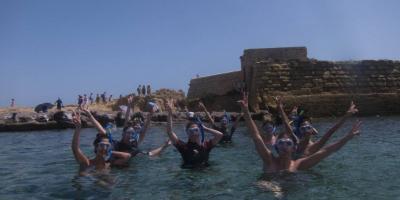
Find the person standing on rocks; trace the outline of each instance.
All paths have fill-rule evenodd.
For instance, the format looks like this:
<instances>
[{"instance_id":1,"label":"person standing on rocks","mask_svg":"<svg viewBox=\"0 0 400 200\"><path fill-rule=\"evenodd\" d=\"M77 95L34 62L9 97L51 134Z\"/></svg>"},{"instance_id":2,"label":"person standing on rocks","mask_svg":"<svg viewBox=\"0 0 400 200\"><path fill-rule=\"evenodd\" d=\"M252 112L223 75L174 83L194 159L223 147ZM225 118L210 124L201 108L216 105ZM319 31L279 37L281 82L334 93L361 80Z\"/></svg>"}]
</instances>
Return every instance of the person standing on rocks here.
<instances>
[{"instance_id":1,"label":"person standing on rocks","mask_svg":"<svg viewBox=\"0 0 400 200\"><path fill-rule=\"evenodd\" d=\"M113 95L110 95L108 101L109 102L111 102L112 98Z\"/></svg>"},{"instance_id":2,"label":"person standing on rocks","mask_svg":"<svg viewBox=\"0 0 400 200\"><path fill-rule=\"evenodd\" d=\"M11 100L11 105L10 106L11 108L15 107L15 99L13 97Z\"/></svg>"},{"instance_id":3,"label":"person standing on rocks","mask_svg":"<svg viewBox=\"0 0 400 200\"><path fill-rule=\"evenodd\" d=\"M141 91L143 96L146 96L146 88L144 84L142 87L142 91Z\"/></svg>"},{"instance_id":4,"label":"person standing on rocks","mask_svg":"<svg viewBox=\"0 0 400 200\"><path fill-rule=\"evenodd\" d=\"M100 102L100 95L98 94L96 94L96 99L95 100L96 104L99 104Z\"/></svg>"},{"instance_id":5,"label":"person standing on rocks","mask_svg":"<svg viewBox=\"0 0 400 200\"><path fill-rule=\"evenodd\" d=\"M83 108L88 108L89 104L89 100L86 94L84 94L83 101Z\"/></svg>"},{"instance_id":6,"label":"person standing on rocks","mask_svg":"<svg viewBox=\"0 0 400 200\"><path fill-rule=\"evenodd\" d=\"M137 89L138 96L140 97L141 95L141 85L139 85Z\"/></svg>"},{"instance_id":7,"label":"person standing on rocks","mask_svg":"<svg viewBox=\"0 0 400 200\"><path fill-rule=\"evenodd\" d=\"M101 96L101 98L104 105L107 101L106 98L106 92L104 92Z\"/></svg>"},{"instance_id":8,"label":"person standing on rocks","mask_svg":"<svg viewBox=\"0 0 400 200\"><path fill-rule=\"evenodd\" d=\"M94 104L93 103L93 99L94 101L93 97L93 93L90 93L89 100L90 101L90 105Z\"/></svg>"},{"instance_id":9,"label":"person standing on rocks","mask_svg":"<svg viewBox=\"0 0 400 200\"><path fill-rule=\"evenodd\" d=\"M63 103L61 99L60 98L59 96L56 102L55 102L57 109L57 110L61 111L62 107L63 107Z\"/></svg>"},{"instance_id":10,"label":"person standing on rocks","mask_svg":"<svg viewBox=\"0 0 400 200\"><path fill-rule=\"evenodd\" d=\"M82 95L78 95L78 108L82 108L83 100L83 99Z\"/></svg>"},{"instance_id":11,"label":"person standing on rocks","mask_svg":"<svg viewBox=\"0 0 400 200\"><path fill-rule=\"evenodd\" d=\"M149 85L147 85L147 95L149 95L150 97L151 93L151 86Z\"/></svg>"}]
</instances>

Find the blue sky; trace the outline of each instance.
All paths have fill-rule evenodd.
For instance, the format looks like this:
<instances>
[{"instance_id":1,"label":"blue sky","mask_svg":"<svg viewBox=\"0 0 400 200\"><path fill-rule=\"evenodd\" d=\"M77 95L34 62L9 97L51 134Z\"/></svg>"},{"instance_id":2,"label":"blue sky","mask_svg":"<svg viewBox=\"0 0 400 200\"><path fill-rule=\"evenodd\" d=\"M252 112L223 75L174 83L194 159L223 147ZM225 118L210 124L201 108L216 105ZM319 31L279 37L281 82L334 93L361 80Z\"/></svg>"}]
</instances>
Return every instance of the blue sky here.
<instances>
[{"instance_id":1,"label":"blue sky","mask_svg":"<svg viewBox=\"0 0 400 200\"><path fill-rule=\"evenodd\" d=\"M17 104L28 106L47 101L51 102L60 97L67 103L74 102L77 95L90 92L99 93L105 91L115 96L134 92L138 84L150 84L155 88L170 88L187 90L190 79L197 74L203 76L240 69L240 57L244 49L255 48L297 46L307 46L309 57L323 60L376 59L400 59L400 11L400 1L392 0L379 1L363 0L307 0L303 1L293 0L234 0L180 1L150 0L146 1L58 0L0 0L0 106L8 106L11 98L16 98Z\"/></svg>"}]
</instances>

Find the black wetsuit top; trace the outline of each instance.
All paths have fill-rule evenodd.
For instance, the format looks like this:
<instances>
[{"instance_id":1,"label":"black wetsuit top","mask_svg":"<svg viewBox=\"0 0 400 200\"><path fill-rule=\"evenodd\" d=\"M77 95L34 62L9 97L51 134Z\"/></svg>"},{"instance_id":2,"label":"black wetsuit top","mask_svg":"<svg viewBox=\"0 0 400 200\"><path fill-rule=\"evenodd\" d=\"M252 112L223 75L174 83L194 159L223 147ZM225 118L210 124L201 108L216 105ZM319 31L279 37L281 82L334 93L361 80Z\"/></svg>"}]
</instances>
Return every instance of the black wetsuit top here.
<instances>
[{"instance_id":1,"label":"black wetsuit top","mask_svg":"<svg viewBox=\"0 0 400 200\"><path fill-rule=\"evenodd\" d=\"M203 145L199 145L196 143L190 142L186 143L180 140L175 145L175 146L180 153L182 157L183 161L183 163L182 167L185 168L204 167L208 166L209 153L214 146L211 140L208 140L203 143Z\"/></svg>"},{"instance_id":2,"label":"black wetsuit top","mask_svg":"<svg viewBox=\"0 0 400 200\"><path fill-rule=\"evenodd\" d=\"M124 143L120 141L116 142L115 141L114 149L115 151L126 152L131 153L132 157L133 156L140 152L139 151L137 147L135 145L129 144Z\"/></svg>"},{"instance_id":3,"label":"black wetsuit top","mask_svg":"<svg viewBox=\"0 0 400 200\"><path fill-rule=\"evenodd\" d=\"M213 129L220 131L222 134L223 132L223 136L219 142L221 144L227 143L231 143L232 142L232 138L233 134L235 131L236 130L235 127L232 127L230 131L230 133L228 133L228 128L224 128L216 126L213 126Z\"/></svg>"}]
</instances>

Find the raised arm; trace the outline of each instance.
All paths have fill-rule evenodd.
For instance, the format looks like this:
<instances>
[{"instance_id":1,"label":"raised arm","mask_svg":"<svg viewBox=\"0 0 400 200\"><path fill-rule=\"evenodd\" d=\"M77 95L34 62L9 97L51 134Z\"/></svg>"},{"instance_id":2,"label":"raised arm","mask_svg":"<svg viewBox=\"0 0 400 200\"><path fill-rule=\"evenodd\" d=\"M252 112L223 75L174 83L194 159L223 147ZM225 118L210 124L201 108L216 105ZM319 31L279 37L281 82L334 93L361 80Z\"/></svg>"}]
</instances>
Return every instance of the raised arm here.
<instances>
[{"instance_id":1,"label":"raised arm","mask_svg":"<svg viewBox=\"0 0 400 200\"><path fill-rule=\"evenodd\" d=\"M73 122L75 125L75 131L73 136L72 143L71 147L76 161L82 166L80 167L85 167L89 166L90 163L89 160L83 153L80 149L79 147L80 143L80 139L81 125L80 113L79 112L77 113L73 113Z\"/></svg>"},{"instance_id":2,"label":"raised arm","mask_svg":"<svg viewBox=\"0 0 400 200\"><path fill-rule=\"evenodd\" d=\"M128 126L129 120L130 122L130 117L131 107L133 104L133 96L130 95L127 100L127 109L125 115L124 127Z\"/></svg>"},{"instance_id":3,"label":"raised arm","mask_svg":"<svg viewBox=\"0 0 400 200\"><path fill-rule=\"evenodd\" d=\"M211 115L210 114L207 110L205 106L202 102L199 102L199 106L205 113L207 117L210 121L213 127L214 125L215 127L215 122Z\"/></svg>"},{"instance_id":4,"label":"raised arm","mask_svg":"<svg viewBox=\"0 0 400 200\"><path fill-rule=\"evenodd\" d=\"M213 145L213 146L217 145L222 138L223 137L223 133L221 133L221 132L211 128L209 128L203 125L204 130L212 134L213 135L213 139L211 140Z\"/></svg>"},{"instance_id":5,"label":"raised arm","mask_svg":"<svg viewBox=\"0 0 400 200\"><path fill-rule=\"evenodd\" d=\"M145 121L144 126L141 132L140 133L139 141L138 142L139 144L143 141L147 131L151 123L151 119L155 111L154 109L151 109L149 113L147 115Z\"/></svg>"},{"instance_id":6,"label":"raised arm","mask_svg":"<svg viewBox=\"0 0 400 200\"><path fill-rule=\"evenodd\" d=\"M275 102L276 100L278 110L283 120L285 128L287 132L294 142L297 144L299 143L299 139L297 137L294 133L291 126L290 125L289 119L284 110L283 104L282 101L283 100L279 97L275 97ZM286 133L282 133L280 134L284 134Z\"/></svg>"},{"instance_id":7,"label":"raised arm","mask_svg":"<svg viewBox=\"0 0 400 200\"><path fill-rule=\"evenodd\" d=\"M305 154L306 155L310 155L316 152L323 147L333 134L334 133L344 124L346 120L352 116L354 114L358 112L358 110L353 102L351 102L350 106L345 115L332 127L316 142L311 145L306 149Z\"/></svg>"},{"instance_id":8,"label":"raised arm","mask_svg":"<svg viewBox=\"0 0 400 200\"><path fill-rule=\"evenodd\" d=\"M82 109L83 111L89 118L92 123L98 131L100 134L104 134L105 136L106 132L106 131L100 123L96 120L92 114L89 109L85 108L87 109Z\"/></svg>"},{"instance_id":9,"label":"raised arm","mask_svg":"<svg viewBox=\"0 0 400 200\"><path fill-rule=\"evenodd\" d=\"M165 107L168 113L167 126L167 132L168 136L174 146L175 145L178 143L179 139L175 133L173 132L172 128L173 124L172 115L172 107L170 102L166 100L164 100L165 102Z\"/></svg>"},{"instance_id":10,"label":"raised arm","mask_svg":"<svg viewBox=\"0 0 400 200\"><path fill-rule=\"evenodd\" d=\"M252 120L250 112L248 106L248 99L246 94L244 92L243 96L243 100L239 101L242 110L246 125L250 131L250 134L255 144L256 149L263 161L269 165L272 163L272 155L270 151L267 148L262 139L260 135L257 127L254 121Z\"/></svg>"},{"instance_id":11,"label":"raised arm","mask_svg":"<svg viewBox=\"0 0 400 200\"><path fill-rule=\"evenodd\" d=\"M296 161L297 169L302 170L308 169L319 163L322 160L327 157L341 148L350 140L356 135L358 135L360 132L361 121L358 121L354 123L352 128L350 132L339 140L338 141L323 148L317 152L307 157L299 159Z\"/></svg>"}]
</instances>

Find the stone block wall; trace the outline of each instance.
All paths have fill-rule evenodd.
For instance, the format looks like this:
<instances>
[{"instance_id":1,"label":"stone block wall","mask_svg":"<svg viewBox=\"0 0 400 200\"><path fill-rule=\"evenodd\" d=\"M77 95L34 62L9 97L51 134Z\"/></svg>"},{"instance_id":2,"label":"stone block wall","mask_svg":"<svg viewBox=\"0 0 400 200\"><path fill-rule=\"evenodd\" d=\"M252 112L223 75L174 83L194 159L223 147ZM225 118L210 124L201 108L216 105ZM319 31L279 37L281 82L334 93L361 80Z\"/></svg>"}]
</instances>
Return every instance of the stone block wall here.
<instances>
[{"instance_id":1,"label":"stone block wall","mask_svg":"<svg viewBox=\"0 0 400 200\"><path fill-rule=\"evenodd\" d=\"M278 62L291 60L306 61L308 60L307 55L307 51L306 47L288 47L286 48L272 48L250 49L246 49L241 57L240 56L241 62L241 68L244 78L244 80L247 90L249 90L253 87L253 83L254 79L253 80L254 73L253 69L256 63L264 61ZM250 92L250 97L249 95L250 100L255 99L254 93Z\"/></svg>"},{"instance_id":2,"label":"stone block wall","mask_svg":"<svg viewBox=\"0 0 400 200\"><path fill-rule=\"evenodd\" d=\"M346 94L350 95L367 94L398 93L400 88L400 62L382 60L378 61L342 62L335 62L317 61L303 61L275 62L263 61L255 63L253 67L253 77L252 75L253 84L250 90L252 97L250 101L251 106L256 110L260 107L260 103L265 103L268 98L275 95L294 95L308 95L331 94Z\"/></svg>"},{"instance_id":3,"label":"stone block wall","mask_svg":"<svg viewBox=\"0 0 400 200\"><path fill-rule=\"evenodd\" d=\"M239 85L245 85L249 95L249 106L254 111L274 107L273 96L284 96L286 106L300 105L309 110L309 114L316 117L338 115L345 111L350 101L354 100L360 108L360 115L400 114L400 61L382 60L371 60L344 62L321 61L307 58L307 49L303 47L295 47L293 48L252 49L245 50L241 60L241 71L222 74L191 80L188 95L188 100L201 98L211 110L241 111L234 102L241 98L240 93L230 91L236 91Z\"/></svg>"},{"instance_id":4,"label":"stone block wall","mask_svg":"<svg viewBox=\"0 0 400 200\"><path fill-rule=\"evenodd\" d=\"M190 82L190 85L187 97L189 100L194 99L201 98L210 95L224 95L232 91L236 90L240 87L242 80L242 75L241 71L232 72L204 77L192 79Z\"/></svg>"}]
</instances>

